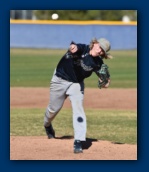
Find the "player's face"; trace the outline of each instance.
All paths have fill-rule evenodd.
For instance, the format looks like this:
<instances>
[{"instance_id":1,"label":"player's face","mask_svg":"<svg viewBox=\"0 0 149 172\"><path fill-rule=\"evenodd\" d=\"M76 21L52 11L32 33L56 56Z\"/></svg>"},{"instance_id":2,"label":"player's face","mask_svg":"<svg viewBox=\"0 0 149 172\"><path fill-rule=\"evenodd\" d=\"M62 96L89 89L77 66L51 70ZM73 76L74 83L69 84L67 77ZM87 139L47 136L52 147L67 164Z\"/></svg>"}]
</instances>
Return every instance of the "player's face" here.
<instances>
[{"instance_id":1,"label":"player's face","mask_svg":"<svg viewBox=\"0 0 149 172\"><path fill-rule=\"evenodd\" d=\"M100 56L104 55L104 52L102 48L101 48L99 43L95 43L92 50L93 50L93 55L96 56Z\"/></svg>"}]
</instances>

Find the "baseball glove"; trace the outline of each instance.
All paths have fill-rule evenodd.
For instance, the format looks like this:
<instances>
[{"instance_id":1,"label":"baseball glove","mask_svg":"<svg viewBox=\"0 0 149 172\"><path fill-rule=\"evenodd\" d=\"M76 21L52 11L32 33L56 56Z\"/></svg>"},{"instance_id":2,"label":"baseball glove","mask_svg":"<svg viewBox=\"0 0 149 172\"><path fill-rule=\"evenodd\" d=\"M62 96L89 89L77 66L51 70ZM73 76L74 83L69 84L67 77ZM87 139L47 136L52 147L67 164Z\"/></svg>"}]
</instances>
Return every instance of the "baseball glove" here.
<instances>
[{"instance_id":1,"label":"baseball glove","mask_svg":"<svg viewBox=\"0 0 149 172\"><path fill-rule=\"evenodd\" d=\"M101 89L102 88L107 84L110 77L110 72L109 74L108 66L106 64L102 64L102 65L99 71L97 71L97 74L99 78L98 83L98 87Z\"/></svg>"}]
</instances>

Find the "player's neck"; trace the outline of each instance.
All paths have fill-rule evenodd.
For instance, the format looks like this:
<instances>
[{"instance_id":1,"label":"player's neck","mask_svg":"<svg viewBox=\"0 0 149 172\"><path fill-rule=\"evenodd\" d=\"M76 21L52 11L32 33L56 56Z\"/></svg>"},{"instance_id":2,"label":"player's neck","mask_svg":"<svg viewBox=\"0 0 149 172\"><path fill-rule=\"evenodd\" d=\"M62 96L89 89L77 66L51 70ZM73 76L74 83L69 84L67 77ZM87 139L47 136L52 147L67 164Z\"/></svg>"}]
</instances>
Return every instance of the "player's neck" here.
<instances>
[{"instance_id":1,"label":"player's neck","mask_svg":"<svg viewBox=\"0 0 149 172\"><path fill-rule=\"evenodd\" d=\"M92 55L92 50L91 51L90 49L89 54Z\"/></svg>"}]
</instances>

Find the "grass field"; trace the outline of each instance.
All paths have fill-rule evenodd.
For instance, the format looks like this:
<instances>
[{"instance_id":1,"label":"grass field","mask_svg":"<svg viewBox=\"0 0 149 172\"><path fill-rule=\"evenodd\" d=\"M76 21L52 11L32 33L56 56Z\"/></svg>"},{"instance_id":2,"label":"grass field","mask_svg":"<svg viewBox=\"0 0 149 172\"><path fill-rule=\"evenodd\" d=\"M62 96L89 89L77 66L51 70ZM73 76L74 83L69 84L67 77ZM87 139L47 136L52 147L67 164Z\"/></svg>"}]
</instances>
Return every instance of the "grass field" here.
<instances>
[{"instance_id":1,"label":"grass field","mask_svg":"<svg viewBox=\"0 0 149 172\"><path fill-rule=\"evenodd\" d=\"M59 50L39 49L11 49L10 52L10 85L11 87L18 86L22 86L29 87L27 86L38 87L49 87L50 80L52 76L54 70L58 62L62 56L65 52L65 50ZM137 86L137 52L136 50L133 50L129 51L111 51L111 54L115 57L111 60L105 60L104 62L109 66L109 70L111 75L111 84L110 88L136 88ZM97 77L94 73L91 77L86 79L85 82L86 87L97 87Z\"/></svg>"},{"instance_id":2,"label":"grass field","mask_svg":"<svg viewBox=\"0 0 149 172\"><path fill-rule=\"evenodd\" d=\"M114 142L122 143L135 144L137 143L137 135L136 124L137 126L136 117L136 112L132 111L122 111L116 110L110 111L104 110L90 109L86 109L87 123L87 138L92 138L102 140L108 140ZM45 132L43 127L43 123L44 109L11 109L10 126L11 136L38 136L45 135ZM53 122L53 125L58 136L73 136L72 118L72 114L71 109L62 109L60 113Z\"/></svg>"}]
</instances>

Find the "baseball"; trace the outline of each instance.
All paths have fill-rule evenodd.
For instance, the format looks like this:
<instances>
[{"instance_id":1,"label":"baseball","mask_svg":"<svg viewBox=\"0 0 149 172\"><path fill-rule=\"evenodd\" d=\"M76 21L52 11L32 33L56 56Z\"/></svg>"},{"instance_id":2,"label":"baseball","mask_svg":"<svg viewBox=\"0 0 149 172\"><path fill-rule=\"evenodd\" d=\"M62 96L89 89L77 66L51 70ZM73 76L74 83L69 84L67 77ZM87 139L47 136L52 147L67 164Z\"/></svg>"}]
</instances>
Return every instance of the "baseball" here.
<instances>
[{"instance_id":1,"label":"baseball","mask_svg":"<svg viewBox=\"0 0 149 172\"><path fill-rule=\"evenodd\" d=\"M53 20L57 20L59 18L58 14L54 13L55 14L51 14L53 15L51 16Z\"/></svg>"}]
</instances>

